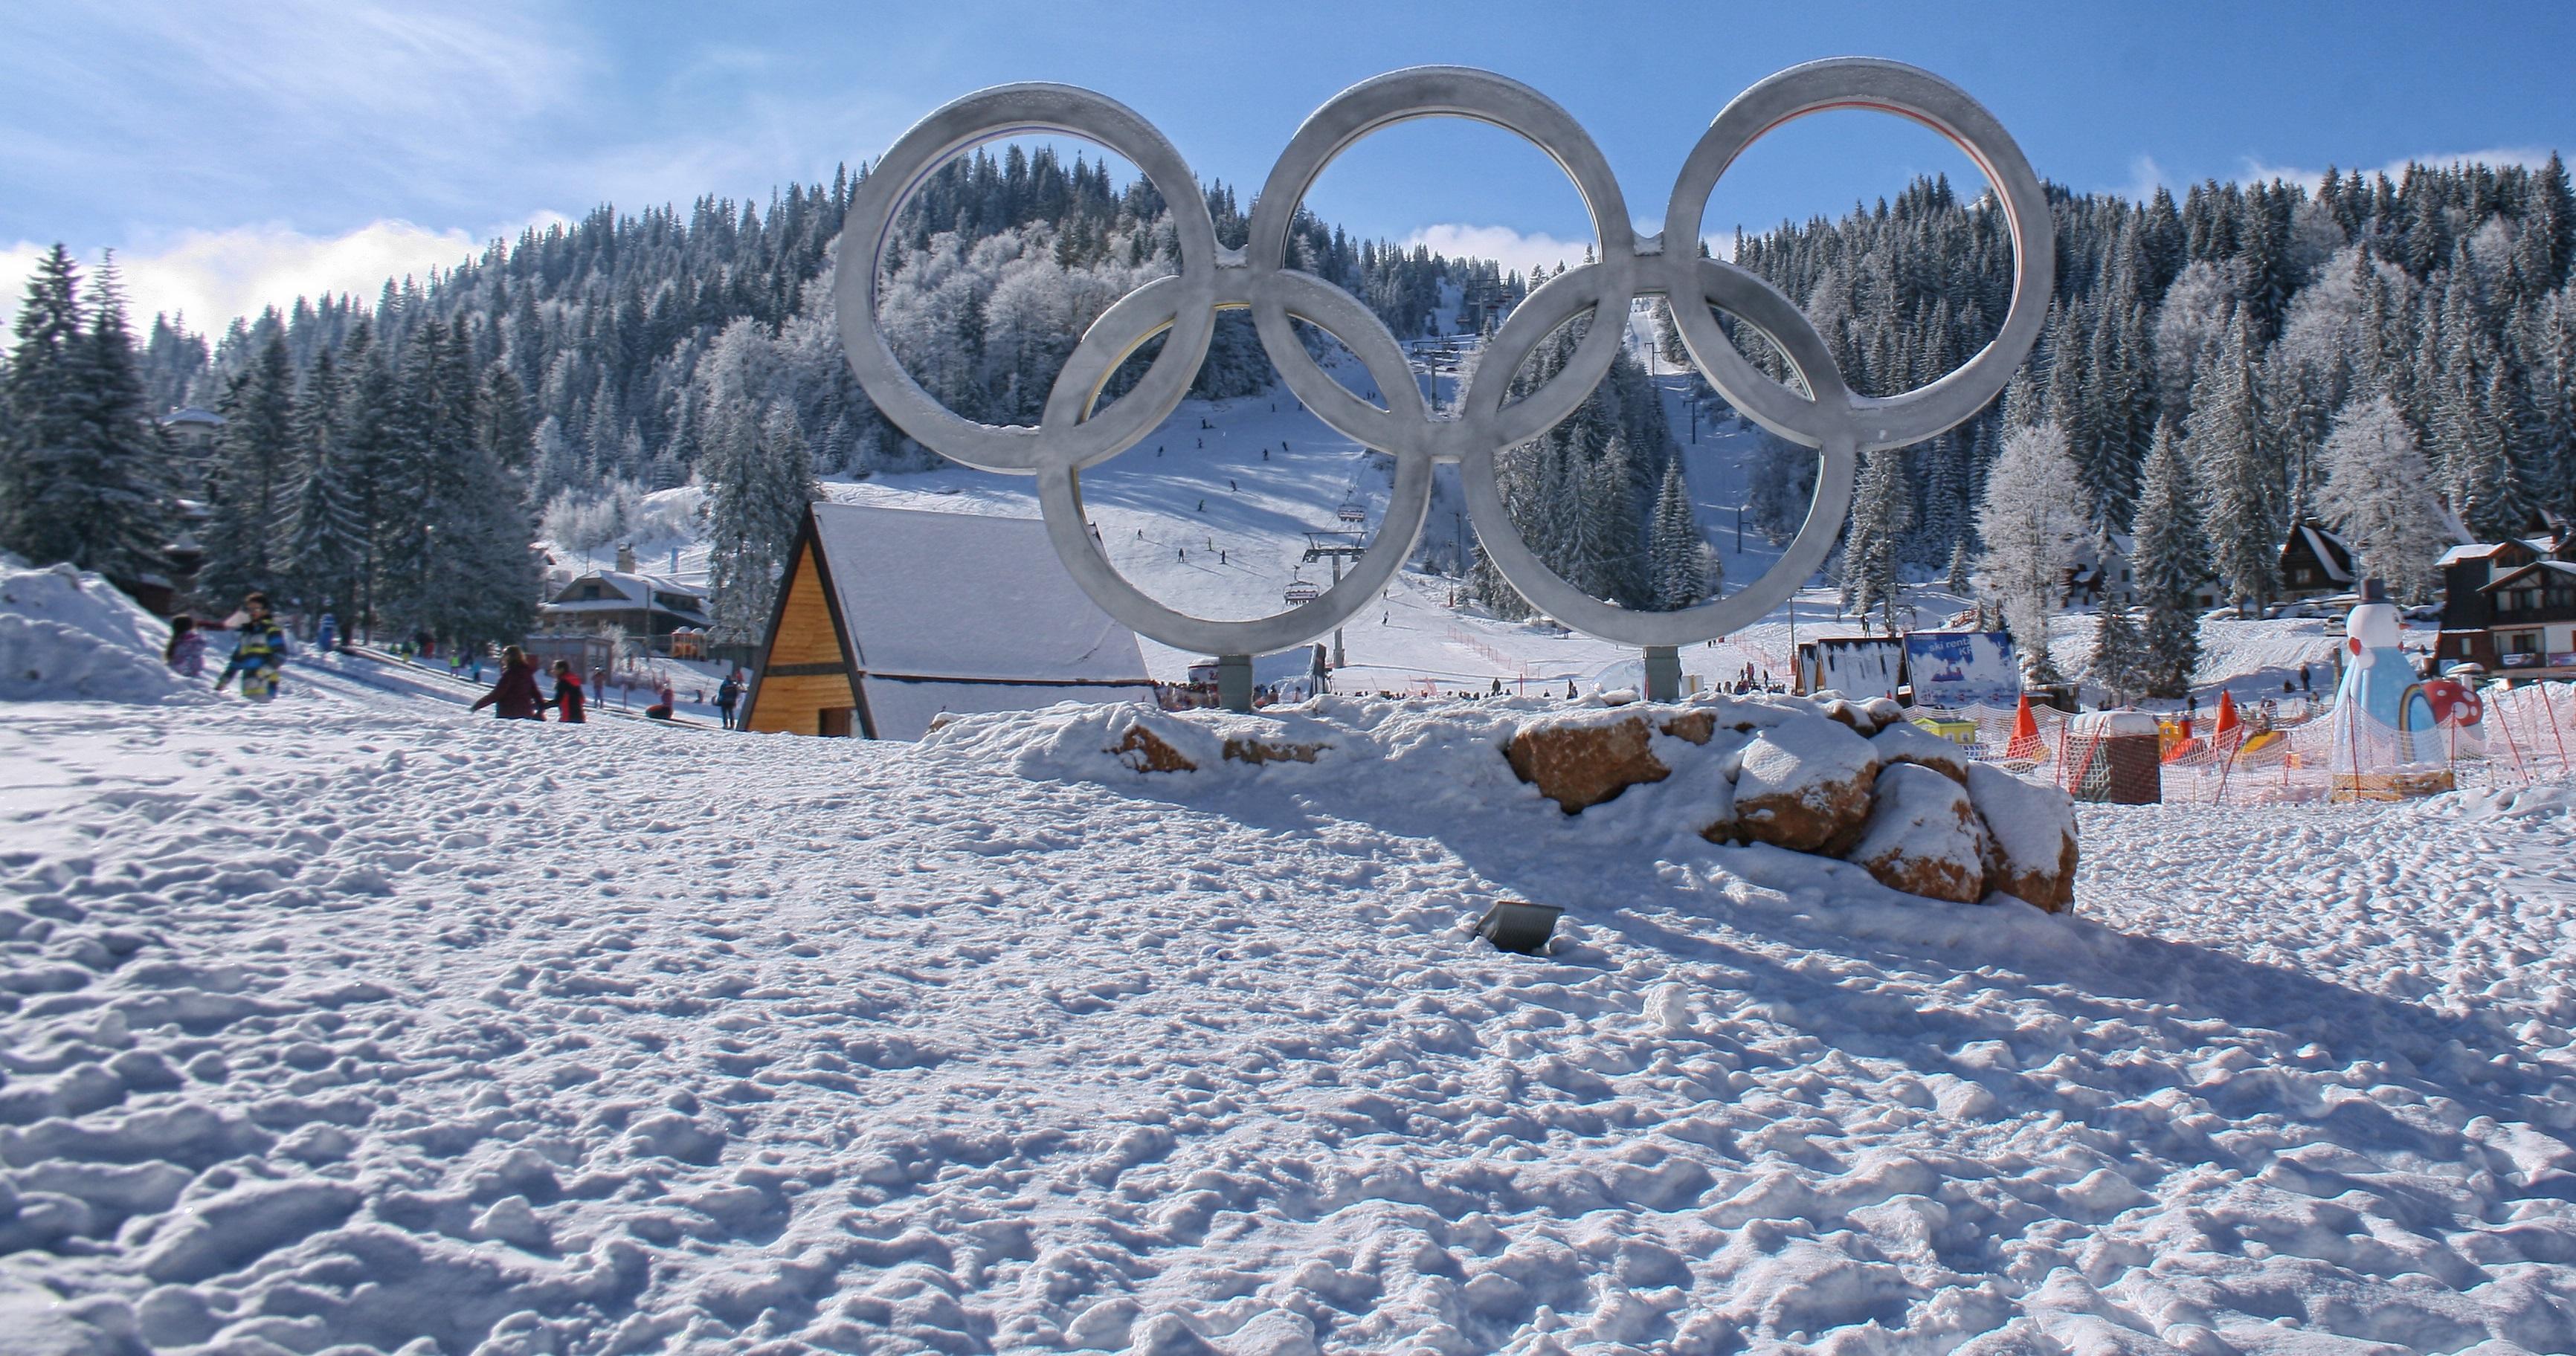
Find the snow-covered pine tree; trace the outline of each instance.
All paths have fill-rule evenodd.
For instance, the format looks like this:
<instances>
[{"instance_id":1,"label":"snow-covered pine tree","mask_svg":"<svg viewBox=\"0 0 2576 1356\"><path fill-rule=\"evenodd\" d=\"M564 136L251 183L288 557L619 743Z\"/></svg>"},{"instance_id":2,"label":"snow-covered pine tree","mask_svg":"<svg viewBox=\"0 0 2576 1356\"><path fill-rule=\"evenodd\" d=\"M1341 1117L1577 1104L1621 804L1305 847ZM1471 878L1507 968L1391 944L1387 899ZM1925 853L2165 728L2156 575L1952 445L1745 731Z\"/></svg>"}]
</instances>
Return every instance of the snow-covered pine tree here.
<instances>
[{"instance_id":1,"label":"snow-covered pine tree","mask_svg":"<svg viewBox=\"0 0 2576 1356\"><path fill-rule=\"evenodd\" d=\"M130 581L166 568L169 533L169 473L173 450L153 416L126 316L126 304L112 253L106 256L96 276L86 357L91 457L73 476L78 482L55 508L78 524L79 552L110 577Z\"/></svg>"},{"instance_id":2,"label":"snow-covered pine tree","mask_svg":"<svg viewBox=\"0 0 2576 1356\"><path fill-rule=\"evenodd\" d=\"M296 375L281 329L272 328L255 361L227 393L224 428L217 442L217 461L209 480L208 521L202 538L205 554L198 578L198 593L212 606L225 609L249 590L278 591L283 605L287 535L291 527L298 456L295 402Z\"/></svg>"},{"instance_id":3,"label":"snow-covered pine tree","mask_svg":"<svg viewBox=\"0 0 2576 1356\"><path fill-rule=\"evenodd\" d=\"M357 509L341 422L347 403L346 385L330 352L320 353L294 409L298 483L294 492L284 550L284 570L293 602L315 615L329 611L346 623L354 622L358 572L365 554L365 526Z\"/></svg>"},{"instance_id":4,"label":"snow-covered pine tree","mask_svg":"<svg viewBox=\"0 0 2576 1356\"><path fill-rule=\"evenodd\" d=\"M1698 604L1707 596L1705 546L1696 521L1679 457L1668 461L1653 511L1649 533L1649 553L1652 572L1652 608L1661 611L1681 610Z\"/></svg>"},{"instance_id":5,"label":"snow-covered pine tree","mask_svg":"<svg viewBox=\"0 0 2576 1356\"><path fill-rule=\"evenodd\" d=\"M2135 677L2140 692L2163 699L2184 696L2197 666L2199 615L2193 593L2208 575L2206 539L2200 525L2198 499L2187 462L2169 423L2158 426L2145 467L2132 547L2132 575L2139 604L2145 613Z\"/></svg>"},{"instance_id":6,"label":"snow-covered pine tree","mask_svg":"<svg viewBox=\"0 0 2576 1356\"><path fill-rule=\"evenodd\" d=\"M77 463L86 432L82 376L85 321L78 291L78 267L59 242L38 261L14 323L15 344L4 374L8 418L0 422L0 546L35 562L71 559L59 516L38 509L56 489L64 467Z\"/></svg>"},{"instance_id":7,"label":"snow-covered pine tree","mask_svg":"<svg viewBox=\"0 0 2576 1356\"><path fill-rule=\"evenodd\" d=\"M2204 519L2215 574L2241 605L2261 606L2272 597L2283 528L2279 510L2281 479L2268 462L2258 423L2248 321L2241 315L2234 319L2217 357L2192 389L2191 413L2185 426L2195 479L2202 491Z\"/></svg>"},{"instance_id":8,"label":"snow-covered pine tree","mask_svg":"<svg viewBox=\"0 0 2576 1356\"><path fill-rule=\"evenodd\" d=\"M2381 393L2348 404L2337 418L2323 449L2324 476L2319 505L2326 519L2355 550L2357 573L2381 577L2394 597L2411 603L2428 599L2438 581L2434 563L2445 545L2443 522L2431 489L2431 472L2414 433L2392 400Z\"/></svg>"},{"instance_id":9,"label":"snow-covered pine tree","mask_svg":"<svg viewBox=\"0 0 2576 1356\"><path fill-rule=\"evenodd\" d=\"M2055 682L2059 676L2049 652L2048 621L2059 608L2076 543L2088 526L2087 509L2062 430L2048 421L2009 431L1987 479L1977 527L1986 548L1979 564L1989 589L2000 598L2005 621L2015 640L2026 682Z\"/></svg>"},{"instance_id":10,"label":"snow-covered pine tree","mask_svg":"<svg viewBox=\"0 0 2576 1356\"><path fill-rule=\"evenodd\" d=\"M747 401L734 399L717 408L710 418L718 430L708 500L711 601L715 638L722 645L756 644L767 624L779 576L810 503L824 497L814 474L812 453L791 409L780 403L758 412Z\"/></svg>"},{"instance_id":11,"label":"snow-covered pine tree","mask_svg":"<svg viewBox=\"0 0 2576 1356\"><path fill-rule=\"evenodd\" d=\"M38 563L66 561L128 583L165 567L168 447L150 417L111 257L100 269L87 304L81 299L77 268L59 244L40 261L16 324L17 343L0 385L0 544Z\"/></svg>"},{"instance_id":12,"label":"snow-covered pine tree","mask_svg":"<svg viewBox=\"0 0 2576 1356\"><path fill-rule=\"evenodd\" d=\"M1906 482L1904 449L1882 449L1865 454L1844 543L1844 576L1852 607L1865 623L1872 609L1879 610L1884 631L1896 632L1896 607L1901 588L1899 565L1901 544L1913 523L1913 502Z\"/></svg>"},{"instance_id":13,"label":"snow-covered pine tree","mask_svg":"<svg viewBox=\"0 0 2576 1356\"><path fill-rule=\"evenodd\" d=\"M2141 692L2144 654L2142 636L2128 606L2107 599L2100 609L2089 677L2104 690L2104 705L2125 705Z\"/></svg>"}]
</instances>

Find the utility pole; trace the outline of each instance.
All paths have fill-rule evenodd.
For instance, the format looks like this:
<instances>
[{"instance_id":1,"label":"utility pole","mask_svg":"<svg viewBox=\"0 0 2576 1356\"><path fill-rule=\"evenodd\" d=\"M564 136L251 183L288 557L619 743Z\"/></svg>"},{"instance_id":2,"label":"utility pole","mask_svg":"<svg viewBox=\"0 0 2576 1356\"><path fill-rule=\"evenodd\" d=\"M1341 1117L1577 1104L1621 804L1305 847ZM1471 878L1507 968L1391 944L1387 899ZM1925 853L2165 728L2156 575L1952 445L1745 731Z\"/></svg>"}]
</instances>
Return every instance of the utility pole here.
<instances>
[{"instance_id":1,"label":"utility pole","mask_svg":"<svg viewBox=\"0 0 2576 1356\"><path fill-rule=\"evenodd\" d=\"M1309 544L1302 558L1306 563L1321 559L1330 559L1334 585L1338 586L1342 577L1342 563L1344 559L1356 559L1366 551L1367 545L1359 540L1359 532L1310 532L1306 534ZM1346 665L1342 628L1337 625L1333 637L1332 668L1337 671ZM1349 538L1345 541L1327 541L1328 538Z\"/></svg>"}]
</instances>

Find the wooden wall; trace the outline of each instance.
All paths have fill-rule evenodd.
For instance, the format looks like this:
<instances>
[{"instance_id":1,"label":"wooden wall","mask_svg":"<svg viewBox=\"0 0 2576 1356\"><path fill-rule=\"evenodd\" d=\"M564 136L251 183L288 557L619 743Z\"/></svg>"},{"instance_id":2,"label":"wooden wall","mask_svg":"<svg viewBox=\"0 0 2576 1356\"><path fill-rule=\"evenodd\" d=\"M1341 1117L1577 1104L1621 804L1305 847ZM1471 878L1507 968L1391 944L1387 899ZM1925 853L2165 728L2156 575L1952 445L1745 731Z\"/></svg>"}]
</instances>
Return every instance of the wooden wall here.
<instances>
[{"instance_id":1,"label":"wooden wall","mask_svg":"<svg viewBox=\"0 0 2576 1356\"><path fill-rule=\"evenodd\" d=\"M822 712L829 708L850 708L856 704L815 556L817 547L808 540L787 583L784 601L765 661L749 730L817 735L823 730ZM831 665L836 671L825 675L775 673L781 667Z\"/></svg>"}]
</instances>

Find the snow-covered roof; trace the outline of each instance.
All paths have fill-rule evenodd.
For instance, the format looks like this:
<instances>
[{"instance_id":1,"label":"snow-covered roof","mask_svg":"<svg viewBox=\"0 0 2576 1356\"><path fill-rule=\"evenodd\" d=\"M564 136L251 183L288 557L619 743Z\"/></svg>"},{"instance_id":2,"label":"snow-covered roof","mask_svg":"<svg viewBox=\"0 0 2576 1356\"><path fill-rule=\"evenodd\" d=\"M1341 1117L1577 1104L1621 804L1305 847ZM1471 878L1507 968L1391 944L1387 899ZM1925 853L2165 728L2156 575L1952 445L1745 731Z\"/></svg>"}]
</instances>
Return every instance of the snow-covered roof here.
<instances>
[{"instance_id":1,"label":"snow-covered roof","mask_svg":"<svg viewBox=\"0 0 2576 1356\"><path fill-rule=\"evenodd\" d=\"M1146 683L1146 671L1135 635L1089 600L1056 557L1040 520L820 503L813 506L814 523L859 667L872 677L927 679ZM869 683L871 707L889 684Z\"/></svg>"},{"instance_id":2,"label":"snow-covered roof","mask_svg":"<svg viewBox=\"0 0 2576 1356\"><path fill-rule=\"evenodd\" d=\"M190 406L175 409L160 421L163 425L202 425L220 428L226 421L219 415L199 407Z\"/></svg>"},{"instance_id":3,"label":"snow-covered roof","mask_svg":"<svg viewBox=\"0 0 2576 1356\"><path fill-rule=\"evenodd\" d=\"M2497 542L2464 542L2450 547L2435 562L2436 568L2444 568L2456 563L2489 558L2511 546L2519 546L2544 555L2551 553L2556 543L2554 539L2546 536Z\"/></svg>"},{"instance_id":4,"label":"snow-covered roof","mask_svg":"<svg viewBox=\"0 0 2576 1356\"><path fill-rule=\"evenodd\" d=\"M558 593L557 600L547 603L547 610L567 612L624 611L658 608L679 615L703 615L707 592L706 588L664 576L600 569L574 578ZM619 596L594 599L568 599L564 596L593 581L605 585ZM687 599L686 607L673 607L655 600L656 594Z\"/></svg>"},{"instance_id":5,"label":"snow-covered roof","mask_svg":"<svg viewBox=\"0 0 2576 1356\"><path fill-rule=\"evenodd\" d=\"M2501 576L2481 587L2480 592L2492 592L2502 589L2539 571L2546 571L2576 577L2576 563L2552 559L2543 559L2531 563Z\"/></svg>"},{"instance_id":6,"label":"snow-covered roof","mask_svg":"<svg viewBox=\"0 0 2576 1356\"><path fill-rule=\"evenodd\" d=\"M2336 583L2352 583L2352 575L2348 567L2351 557L2350 549L2338 535L2318 525L2302 522L2296 529L2307 541L2311 551L2324 568L2329 580Z\"/></svg>"}]
</instances>

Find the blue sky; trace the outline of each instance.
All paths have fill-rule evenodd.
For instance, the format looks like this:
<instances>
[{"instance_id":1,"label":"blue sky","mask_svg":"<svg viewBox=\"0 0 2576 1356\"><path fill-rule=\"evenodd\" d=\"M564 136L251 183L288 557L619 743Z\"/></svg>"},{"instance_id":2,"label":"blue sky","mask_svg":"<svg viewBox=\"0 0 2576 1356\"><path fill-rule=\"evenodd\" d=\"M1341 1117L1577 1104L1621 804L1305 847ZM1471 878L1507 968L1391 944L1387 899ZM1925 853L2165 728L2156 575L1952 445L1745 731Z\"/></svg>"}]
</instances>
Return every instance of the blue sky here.
<instances>
[{"instance_id":1,"label":"blue sky","mask_svg":"<svg viewBox=\"0 0 2576 1356\"><path fill-rule=\"evenodd\" d=\"M454 262L485 237L610 201L626 209L714 192L752 197L875 155L919 115L960 93L1014 79L1084 83L1129 103L1165 130L1200 176L1257 185L1302 116L1347 83L1406 64L1482 65L1531 83L1566 106L1602 145L1643 228L1655 229L1679 161L1725 100L1769 72L1814 57L1857 52L1915 62L1955 80L1998 114L2043 176L2085 190L2140 192L2157 183L2395 165L2411 157L2521 159L2576 147L2576 4L2491 4L2435 21L2421 5L2048 5L1273 5L1254 8L1126 3L453 6L305 0L234 6L9 0L0 63L0 275L15 280L43 242L120 251L141 311L183 307L196 325L302 292L373 287L385 274ZM1329 170L1312 199L1326 215L1373 235L1471 244L1525 263L1574 250L1590 235L1574 191L1538 152L1491 128L1412 124L1369 139ZM1839 112L1785 128L1757 146L1722 182L1707 218L1713 232L1839 210L1935 169L1971 180L1968 163L1928 133L1891 119Z\"/></svg>"}]
</instances>

